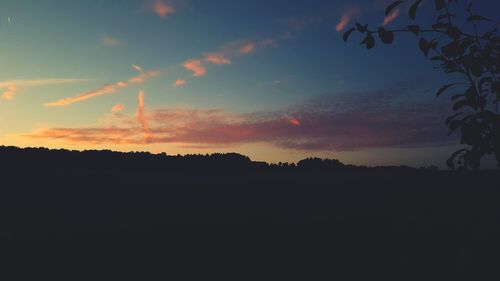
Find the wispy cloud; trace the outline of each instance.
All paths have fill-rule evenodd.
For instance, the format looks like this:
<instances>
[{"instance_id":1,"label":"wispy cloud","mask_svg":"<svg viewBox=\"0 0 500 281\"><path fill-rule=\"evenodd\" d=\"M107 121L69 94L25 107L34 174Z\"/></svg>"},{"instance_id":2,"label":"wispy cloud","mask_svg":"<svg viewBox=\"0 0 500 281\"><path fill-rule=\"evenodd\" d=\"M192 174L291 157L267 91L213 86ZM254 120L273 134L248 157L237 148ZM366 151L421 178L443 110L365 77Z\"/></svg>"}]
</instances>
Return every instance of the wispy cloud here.
<instances>
[{"instance_id":1,"label":"wispy cloud","mask_svg":"<svg viewBox=\"0 0 500 281\"><path fill-rule=\"evenodd\" d=\"M273 47L273 48L278 47L278 39L267 38L263 40L245 40L232 42L224 46L217 51L204 53L202 58L189 59L183 63L183 67L187 70L193 73L193 77L201 77L207 75L207 66L212 65L217 65L219 66L232 64L234 58L248 55L255 52L259 49L263 49Z\"/></svg>"},{"instance_id":2,"label":"wispy cloud","mask_svg":"<svg viewBox=\"0 0 500 281\"><path fill-rule=\"evenodd\" d=\"M1 97L6 100L13 100L18 91L22 88L54 85L74 83L85 81L87 81L83 79L63 78L51 78L47 79L24 79L14 80L0 81L0 89L3 89L4 91Z\"/></svg>"},{"instance_id":3,"label":"wispy cloud","mask_svg":"<svg viewBox=\"0 0 500 281\"><path fill-rule=\"evenodd\" d=\"M209 54L205 54L205 61L217 65L225 65L230 64L232 63L230 59L227 58L225 54L221 53L207 53Z\"/></svg>"},{"instance_id":4,"label":"wispy cloud","mask_svg":"<svg viewBox=\"0 0 500 281\"><path fill-rule=\"evenodd\" d=\"M385 17L383 22L383 26L385 26L389 24L400 16L401 13L399 8L397 8L393 10L389 15Z\"/></svg>"},{"instance_id":5,"label":"wispy cloud","mask_svg":"<svg viewBox=\"0 0 500 281\"><path fill-rule=\"evenodd\" d=\"M123 111L125 108L126 107L122 104L116 104L116 105L112 107L111 112L113 113L117 113Z\"/></svg>"},{"instance_id":6,"label":"wispy cloud","mask_svg":"<svg viewBox=\"0 0 500 281\"><path fill-rule=\"evenodd\" d=\"M151 1L150 2L150 7L151 11L155 13L159 18L165 19L171 14L175 13L176 11L172 4L168 1L164 0L153 0Z\"/></svg>"},{"instance_id":7,"label":"wispy cloud","mask_svg":"<svg viewBox=\"0 0 500 281\"><path fill-rule=\"evenodd\" d=\"M187 81L182 79L177 79L173 84L174 87L181 87L187 84Z\"/></svg>"},{"instance_id":8,"label":"wispy cloud","mask_svg":"<svg viewBox=\"0 0 500 281\"><path fill-rule=\"evenodd\" d=\"M112 37L106 34L102 34L104 35L101 35L99 40L101 45L107 47L115 47L121 45L122 45L123 42L119 39L114 37Z\"/></svg>"},{"instance_id":9,"label":"wispy cloud","mask_svg":"<svg viewBox=\"0 0 500 281\"><path fill-rule=\"evenodd\" d=\"M157 77L160 75L160 71L156 70L148 71L144 71L140 70L143 71L139 75L132 77L128 80L131 83L136 84L140 84L145 82L149 79L153 77Z\"/></svg>"},{"instance_id":10,"label":"wispy cloud","mask_svg":"<svg viewBox=\"0 0 500 281\"><path fill-rule=\"evenodd\" d=\"M143 73L144 72L142 67L141 67L137 65L134 64L130 67L132 67L132 69L140 73Z\"/></svg>"},{"instance_id":11,"label":"wispy cloud","mask_svg":"<svg viewBox=\"0 0 500 281\"><path fill-rule=\"evenodd\" d=\"M108 84L101 87L97 89L83 93L73 97L65 98L52 102L46 103L45 106L50 107L56 107L63 106L87 100L96 97L109 94L116 93L119 88L124 88L128 86L128 84L124 82L115 82L117 83Z\"/></svg>"},{"instance_id":12,"label":"wispy cloud","mask_svg":"<svg viewBox=\"0 0 500 281\"><path fill-rule=\"evenodd\" d=\"M82 82L87 81L86 79L64 78L49 78L47 79L24 79L12 80L0 81L0 88L4 88L12 85L16 85L20 87L26 87L45 86L62 84L66 84Z\"/></svg>"},{"instance_id":13,"label":"wispy cloud","mask_svg":"<svg viewBox=\"0 0 500 281\"><path fill-rule=\"evenodd\" d=\"M398 87L379 91L363 92L351 92L317 98L295 106L276 111L242 114L232 113L221 110L207 110L183 108L167 108L144 111L144 100L139 97L138 110L135 117L140 123L140 127L94 127L90 129L60 128L47 129L33 132L25 137L40 139L58 140L70 143L87 144L136 144L173 143L185 145L218 146L232 146L240 144L260 142L287 149L299 150L340 151L358 150L367 148L404 146L413 147L428 145L447 144L454 141L446 137L445 127L435 120L442 120L448 113L446 104L433 103L419 103L405 99L411 89ZM116 138L111 137L107 132L120 128Z\"/></svg>"}]
</instances>

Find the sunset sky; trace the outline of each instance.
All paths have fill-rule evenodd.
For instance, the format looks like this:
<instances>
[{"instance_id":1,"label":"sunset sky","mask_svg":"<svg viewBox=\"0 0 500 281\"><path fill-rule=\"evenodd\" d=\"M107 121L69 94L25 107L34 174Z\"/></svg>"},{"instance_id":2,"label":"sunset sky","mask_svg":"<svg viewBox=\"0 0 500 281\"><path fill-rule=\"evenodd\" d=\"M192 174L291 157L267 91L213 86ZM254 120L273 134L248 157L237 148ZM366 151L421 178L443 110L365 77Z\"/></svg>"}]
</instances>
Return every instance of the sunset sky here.
<instances>
[{"instance_id":1,"label":"sunset sky","mask_svg":"<svg viewBox=\"0 0 500 281\"><path fill-rule=\"evenodd\" d=\"M224 152L239 152L257 160L273 162L294 162L309 156L336 158L346 163L369 165L444 165L448 155L456 149L457 137L448 137L444 121L451 111L448 97L435 99L435 90L452 79L433 69L418 50L417 37L410 35L397 36L395 46L381 45L368 52L355 34L347 44L342 41L342 32L357 20L374 26L407 26L410 22L403 7L384 19L384 9L392 0L327 1L313 0L260 0L246 1L224 0L1 0L0 7L0 144L6 145L77 149L109 149L123 151L147 151L171 154ZM497 1L476 0L478 13L495 17L500 5ZM433 8L432 1L426 1L420 12L418 20L427 21Z\"/></svg>"}]
</instances>

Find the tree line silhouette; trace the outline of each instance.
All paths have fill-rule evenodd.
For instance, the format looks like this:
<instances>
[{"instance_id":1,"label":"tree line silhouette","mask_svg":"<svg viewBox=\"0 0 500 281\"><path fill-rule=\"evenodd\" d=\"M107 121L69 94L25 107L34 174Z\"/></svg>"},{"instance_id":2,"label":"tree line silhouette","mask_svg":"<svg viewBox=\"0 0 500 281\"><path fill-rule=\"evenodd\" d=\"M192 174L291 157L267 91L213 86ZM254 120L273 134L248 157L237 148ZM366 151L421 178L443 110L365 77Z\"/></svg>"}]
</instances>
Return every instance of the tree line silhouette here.
<instances>
[{"instance_id":1,"label":"tree line silhouette","mask_svg":"<svg viewBox=\"0 0 500 281\"><path fill-rule=\"evenodd\" d=\"M270 163L259 161L253 161L247 156L235 153L192 154L182 155L168 155L164 152L157 154L146 152L120 152L109 150L88 150L80 151L76 150L39 148L20 148L12 146L0 146L0 160L4 170L14 169L19 167L30 168L32 172L47 169L79 169L83 171L113 171L117 172L134 171L165 172L173 171L180 172L213 173L246 172L285 171L320 172L356 171L373 169L377 170L418 170L414 167L402 166L367 167L363 166L347 165L336 159L327 159L312 157L301 160L296 163L281 162L277 163ZM438 171L437 166L419 167L419 170Z\"/></svg>"},{"instance_id":2,"label":"tree line silhouette","mask_svg":"<svg viewBox=\"0 0 500 281\"><path fill-rule=\"evenodd\" d=\"M140 271L141 275L154 272L157 276L179 270L187 279L200 279L208 274L231 274L257 277L272 271L278 277L295 277L319 279L347 275L355 279L381 275L408 280L418 280L430 275L444 278L489 276L495 273L500 247L498 236L499 186L491 183L500 182L498 171L439 171L434 167L418 169L407 167L359 167L342 164L339 160L310 158L294 164L254 162L241 154L181 155L152 154L146 152L78 151L7 147L0 147L0 241L51 245L49 249L35 260L47 268L57 265L57 270L96 261L116 270L113 274L125 273L124 263L132 268L161 264L155 271ZM10 259L20 254L21 261L31 256L33 251L21 251L17 248L7 254ZM56 253L61 258L55 263L46 257L48 253ZM111 253L104 256L103 251L111 246ZM1 254L7 255L4 247Z\"/></svg>"}]
</instances>

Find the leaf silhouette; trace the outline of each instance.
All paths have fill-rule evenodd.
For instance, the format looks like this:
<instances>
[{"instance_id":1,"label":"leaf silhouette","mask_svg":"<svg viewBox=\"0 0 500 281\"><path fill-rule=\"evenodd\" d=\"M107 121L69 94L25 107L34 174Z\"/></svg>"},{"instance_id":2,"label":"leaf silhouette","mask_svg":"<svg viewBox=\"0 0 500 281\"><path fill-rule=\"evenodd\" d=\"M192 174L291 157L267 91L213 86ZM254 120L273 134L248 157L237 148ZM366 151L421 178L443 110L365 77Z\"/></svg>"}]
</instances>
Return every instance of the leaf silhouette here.
<instances>
[{"instance_id":1,"label":"leaf silhouette","mask_svg":"<svg viewBox=\"0 0 500 281\"><path fill-rule=\"evenodd\" d=\"M445 6L445 0L435 0L435 5L437 10L440 10L444 8Z\"/></svg>"},{"instance_id":2,"label":"leaf silhouette","mask_svg":"<svg viewBox=\"0 0 500 281\"><path fill-rule=\"evenodd\" d=\"M391 31L389 31L382 27L380 27L378 33L380 38L383 43L387 44L391 44L394 40L394 33Z\"/></svg>"},{"instance_id":3,"label":"leaf silhouette","mask_svg":"<svg viewBox=\"0 0 500 281\"><path fill-rule=\"evenodd\" d=\"M417 10L422 1L423 0L418 0L410 7L409 11L409 15L412 20L415 20L416 16Z\"/></svg>"},{"instance_id":4,"label":"leaf silhouette","mask_svg":"<svg viewBox=\"0 0 500 281\"><path fill-rule=\"evenodd\" d=\"M436 95L436 97L438 97L442 94L448 89L453 86L457 84L454 83L446 85L439 89Z\"/></svg>"},{"instance_id":5,"label":"leaf silhouette","mask_svg":"<svg viewBox=\"0 0 500 281\"><path fill-rule=\"evenodd\" d=\"M348 30L344 33L343 38L343 39L346 43L348 41L349 37L352 33L352 32L356 30L355 28L352 28Z\"/></svg>"},{"instance_id":6,"label":"leaf silhouette","mask_svg":"<svg viewBox=\"0 0 500 281\"><path fill-rule=\"evenodd\" d=\"M394 9L404 2L405 1L397 1L393 3L386 8L385 13L386 16L389 16Z\"/></svg>"}]
</instances>

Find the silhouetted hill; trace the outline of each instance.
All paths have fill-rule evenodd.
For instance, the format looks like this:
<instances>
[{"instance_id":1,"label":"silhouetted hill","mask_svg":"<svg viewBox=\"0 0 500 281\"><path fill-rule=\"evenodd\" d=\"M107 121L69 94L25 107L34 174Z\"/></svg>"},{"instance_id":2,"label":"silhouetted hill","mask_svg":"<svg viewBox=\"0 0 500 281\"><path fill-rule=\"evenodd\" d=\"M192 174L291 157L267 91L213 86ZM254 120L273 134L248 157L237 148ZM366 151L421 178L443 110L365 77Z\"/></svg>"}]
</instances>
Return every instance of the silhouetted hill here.
<instances>
[{"instance_id":1,"label":"silhouetted hill","mask_svg":"<svg viewBox=\"0 0 500 281\"><path fill-rule=\"evenodd\" d=\"M345 165L336 160L306 159L294 165L285 163L269 165L238 154L226 154L171 156L164 154L56 150L0 147L1 186L0 191L0 240L12 244L18 242L49 246L35 260L46 267L69 268L92 261L101 263L122 273L136 268L143 280L148 273L162 274L178 271L185 277L180 280L192 280L223 273L230 280L298 278L304 280L321 280L344 276L343 280L356 280L378 276L400 280L447 279L468 277L483 280L495 273L500 257L500 176L498 171L484 171L465 173L403 167L368 168ZM10 259L23 259L32 255L16 247L9 255ZM57 262L47 258L48 253L59 255ZM154 271L143 269L156 264Z\"/></svg>"}]
</instances>

